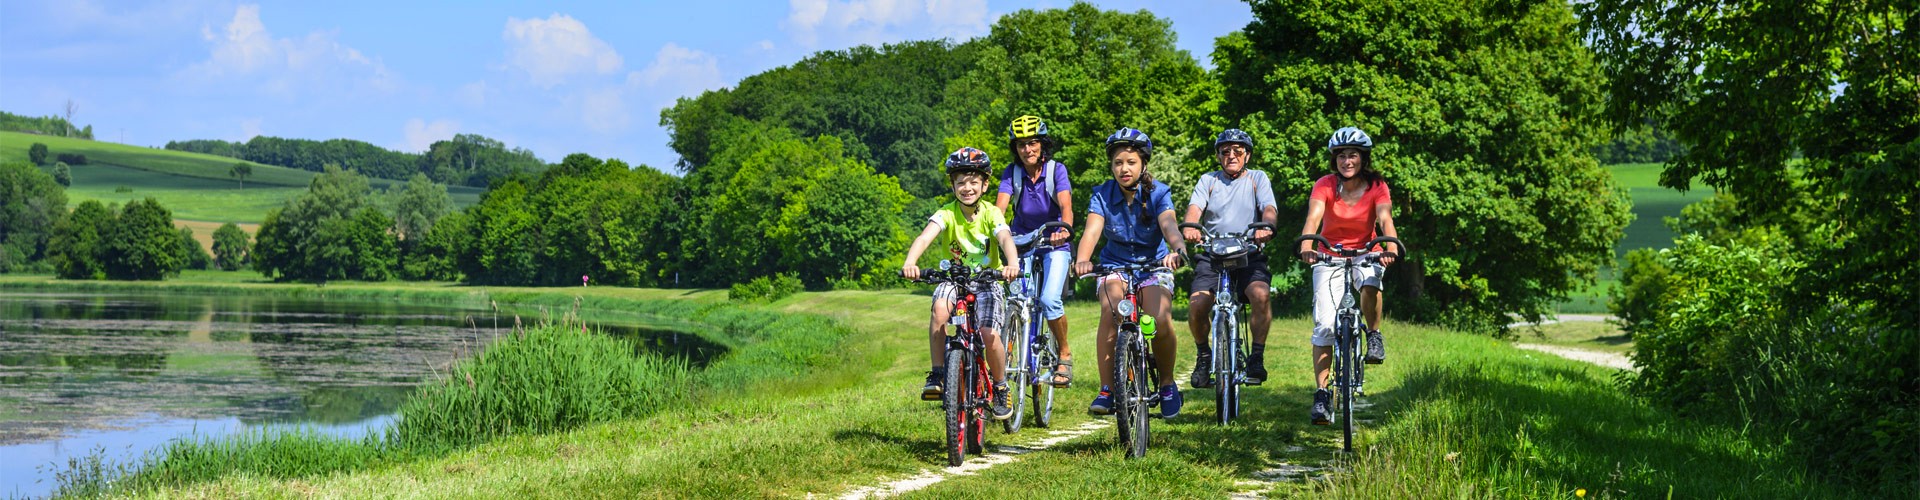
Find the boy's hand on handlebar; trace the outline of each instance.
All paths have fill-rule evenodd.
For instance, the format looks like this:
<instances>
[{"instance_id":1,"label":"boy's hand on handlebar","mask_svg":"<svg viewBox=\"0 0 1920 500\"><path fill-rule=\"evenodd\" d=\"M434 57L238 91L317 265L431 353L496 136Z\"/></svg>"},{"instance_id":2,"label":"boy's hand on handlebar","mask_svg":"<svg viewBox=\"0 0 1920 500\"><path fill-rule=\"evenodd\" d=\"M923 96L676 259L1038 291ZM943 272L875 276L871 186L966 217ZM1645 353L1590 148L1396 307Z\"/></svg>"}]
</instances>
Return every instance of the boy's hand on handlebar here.
<instances>
[{"instance_id":1,"label":"boy's hand on handlebar","mask_svg":"<svg viewBox=\"0 0 1920 500\"><path fill-rule=\"evenodd\" d=\"M1093 269L1093 263L1089 261L1080 261L1075 263L1073 269L1074 269L1073 274L1077 276L1083 276L1092 273Z\"/></svg>"},{"instance_id":2,"label":"boy's hand on handlebar","mask_svg":"<svg viewBox=\"0 0 1920 500\"><path fill-rule=\"evenodd\" d=\"M1189 243L1199 243L1202 239L1202 235L1200 231L1189 227L1182 230L1182 234L1185 240Z\"/></svg>"},{"instance_id":3,"label":"boy's hand on handlebar","mask_svg":"<svg viewBox=\"0 0 1920 500\"><path fill-rule=\"evenodd\" d=\"M919 279L921 270L918 266L909 264L910 265L904 265L901 270L901 276L909 280L915 280Z\"/></svg>"},{"instance_id":4,"label":"boy's hand on handlebar","mask_svg":"<svg viewBox=\"0 0 1920 500\"><path fill-rule=\"evenodd\" d=\"M1001 275L1004 280L1008 281L1012 281L1017 278L1020 273L1018 265L1008 265L1001 268Z\"/></svg>"}]
</instances>

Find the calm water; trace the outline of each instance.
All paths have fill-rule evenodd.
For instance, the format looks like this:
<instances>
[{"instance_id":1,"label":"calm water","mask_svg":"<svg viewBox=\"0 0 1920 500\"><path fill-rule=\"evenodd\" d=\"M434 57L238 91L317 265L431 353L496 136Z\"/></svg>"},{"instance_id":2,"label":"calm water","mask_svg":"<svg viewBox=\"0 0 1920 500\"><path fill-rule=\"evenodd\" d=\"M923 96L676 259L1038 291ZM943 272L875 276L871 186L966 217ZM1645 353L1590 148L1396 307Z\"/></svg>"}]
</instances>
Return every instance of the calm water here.
<instances>
[{"instance_id":1,"label":"calm water","mask_svg":"<svg viewBox=\"0 0 1920 500\"><path fill-rule=\"evenodd\" d=\"M138 457L174 438L217 435L258 428L302 427L354 438L383 429L415 386L510 330L511 311L497 319L492 311L361 302L219 296L0 293L0 458L0 496L50 494L53 466L101 447L116 462ZM635 339L636 349L683 357L699 366L725 349L694 335L629 327L605 327L609 332Z\"/></svg>"}]
</instances>

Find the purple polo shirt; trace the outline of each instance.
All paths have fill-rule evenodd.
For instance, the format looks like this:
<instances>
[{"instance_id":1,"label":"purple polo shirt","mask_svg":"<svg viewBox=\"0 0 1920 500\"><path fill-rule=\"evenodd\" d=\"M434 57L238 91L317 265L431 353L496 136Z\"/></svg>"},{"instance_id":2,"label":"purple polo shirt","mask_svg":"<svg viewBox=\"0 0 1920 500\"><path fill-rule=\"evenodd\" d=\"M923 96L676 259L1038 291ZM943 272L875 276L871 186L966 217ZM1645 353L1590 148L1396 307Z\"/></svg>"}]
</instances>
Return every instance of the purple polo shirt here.
<instances>
[{"instance_id":1,"label":"purple polo shirt","mask_svg":"<svg viewBox=\"0 0 1920 500\"><path fill-rule=\"evenodd\" d=\"M1013 195L1015 181L1021 183L1022 191L1021 200L1010 200L1009 213L1009 227L1013 235L1022 235L1035 230L1048 222L1057 221L1061 219L1061 209L1056 202L1054 193L1045 193L1046 181L1044 174L1037 178L1029 179L1024 169L1016 163L1011 164L1002 172L999 193ZM1053 179L1056 191L1070 192L1072 188L1067 167L1056 161L1049 161L1042 167L1053 169ZM1061 244L1057 249L1067 249L1067 244Z\"/></svg>"}]
</instances>

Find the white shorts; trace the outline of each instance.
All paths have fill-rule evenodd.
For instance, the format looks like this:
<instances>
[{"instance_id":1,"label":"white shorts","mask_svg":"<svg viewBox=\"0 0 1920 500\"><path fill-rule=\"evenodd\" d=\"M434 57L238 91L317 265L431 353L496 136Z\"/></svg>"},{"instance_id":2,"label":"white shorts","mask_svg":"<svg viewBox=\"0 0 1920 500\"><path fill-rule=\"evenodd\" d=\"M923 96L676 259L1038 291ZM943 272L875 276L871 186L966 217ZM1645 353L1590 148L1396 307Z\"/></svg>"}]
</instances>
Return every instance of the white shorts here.
<instances>
[{"instance_id":1,"label":"white shorts","mask_svg":"<svg viewBox=\"0 0 1920 500\"><path fill-rule=\"evenodd\" d=\"M1171 270L1160 270L1158 271L1137 271L1133 272L1134 284L1138 290L1151 286L1162 286L1171 295L1174 291L1174 276ZM1106 282L1110 280L1119 280L1124 278L1119 272L1112 272L1099 277L1096 282L1096 290L1103 289Z\"/></svg>"},{"instance_id":2,"label":"white shorts","mask_svg":"<svg viewBox=\"0 0 1920 500\"><path fill-rule=\"evenodd\" d=\"M1333 332L1341 299L1349 292L1346 285L1346 268L1316 264L1312 269L1312 284L1314 292L1313 316L1315 324L1311 339L1312 346L1329 347L1334 344ZM1355 272L1362 288L1370 287L1378 290L1381 286L1381 278L1384 274L1385 267L1378 264L1356 266Z\"/></svg>"}]
</instances>

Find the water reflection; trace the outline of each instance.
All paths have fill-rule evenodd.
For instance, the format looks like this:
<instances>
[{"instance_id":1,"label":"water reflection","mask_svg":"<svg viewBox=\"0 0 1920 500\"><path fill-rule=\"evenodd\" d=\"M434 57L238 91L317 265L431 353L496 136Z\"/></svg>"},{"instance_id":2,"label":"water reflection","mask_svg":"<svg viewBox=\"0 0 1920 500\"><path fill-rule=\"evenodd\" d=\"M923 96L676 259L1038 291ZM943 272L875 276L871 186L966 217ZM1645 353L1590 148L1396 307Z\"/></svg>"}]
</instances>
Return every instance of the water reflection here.
<instances>
[{"instance_id":1,"label":"water reflection","mask_svg":"<svg viewBox=\"0 0 1920 500\"><path fill-rule=\"evenodd\" d=\"M357 434L388 421L415 386L501 335L510 335L513 312L470 309L408 306L385 302L314 301L267 297L0 293L0 455L9 457L0 472L0 492L46 494L51 475L32 474L34 468L67 453L87 453L93 444L131 446L143 451L196 428L203 435L223 434L237 428L283 425L317 426ZM595 326L633 342L637 351L684 357L699 368L726 348L694 335L631 326ZM41 485L18 483L24 476L41 478Z\"/></svg>"}]
</instances>

